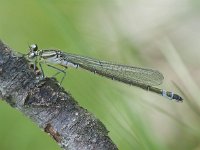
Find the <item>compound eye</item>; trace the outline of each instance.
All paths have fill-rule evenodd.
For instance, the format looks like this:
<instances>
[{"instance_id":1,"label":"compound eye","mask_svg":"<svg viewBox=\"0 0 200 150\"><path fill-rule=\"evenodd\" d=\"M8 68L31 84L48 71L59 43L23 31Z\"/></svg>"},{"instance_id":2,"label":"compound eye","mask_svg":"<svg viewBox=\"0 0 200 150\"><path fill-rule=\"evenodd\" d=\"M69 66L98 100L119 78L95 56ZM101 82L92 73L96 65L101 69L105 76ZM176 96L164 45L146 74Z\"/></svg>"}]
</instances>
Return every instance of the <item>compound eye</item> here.
<instances>
[{"instance_id":1,"label":"compound eye","mask_svg":"<svg viewBox=\"0 0 200 150\"><path fill-rule=\"evenodd\" d=\"M29 46L31 51L37 51L38 50L38 46L35 44L33 44Z\"/></svg>"}]
</instances>

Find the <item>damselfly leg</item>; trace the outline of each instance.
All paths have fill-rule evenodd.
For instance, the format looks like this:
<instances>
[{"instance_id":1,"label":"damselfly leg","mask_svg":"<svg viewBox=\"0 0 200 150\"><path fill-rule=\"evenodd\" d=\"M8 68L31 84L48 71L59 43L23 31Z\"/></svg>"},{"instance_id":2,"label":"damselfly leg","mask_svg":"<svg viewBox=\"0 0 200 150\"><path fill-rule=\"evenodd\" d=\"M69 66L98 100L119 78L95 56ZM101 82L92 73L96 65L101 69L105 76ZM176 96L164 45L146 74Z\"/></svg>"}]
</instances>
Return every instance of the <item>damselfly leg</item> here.
<instances>
[{"instance_id":1,"label":"damselfly leg","mask_svg":"<svg viewBox=\"0 0 200 150\"><path fill-rule=\"evenodd\" d=\"M44 74L43 69L39 69L41 68L41 63L38 68L37 65L34 63L36 62L32 63L29 65L30 69L32 69L34 71L34 75L35 74L37 79L40 80L44 79Z\"/></svg>"},{"instance_id":2,"label":"damselfly leg","mask_svg":"<svg viewBox=\"0 0 200 150\"><path fill-rule=\"evenodd\" d=\"M44 79L44 73L41 63L39 61L39 65L41 70L42 75L42 79Z\"/></svg>"},{"instance_id":3,"label":"damselfly leg","mask_svg":"<svg viewBox=\"0 0 200 150\"><path fill-rule=\"evenodd\" d=\"M52 77L54 77L61 73L63 73L64 74L60 82L60 86L61 85L63 81L66 76L66 71L67 67L64 67L66 68L62 70L62 69L56 67L49 64L47 64L47 66L52 68L56 70L57 70L57 74L56 72Z\"/></svg>"},{"instance_id":4,"label":"damselfly leg","mask_svg":"<svg viewBox=\"0 0 200 150\"><path fill-rule=\"evenodd\" d=\"M39 79L44 79L45 75L44 74L43 68L41 62L37 62L36 59L32 65L31 63L31 69L32 67L36 75L38 74L38 69L39 71L41 73L39 73L42 77ZM66 67L63 69L58 68L49 64L46 64L47 66L52 68L56 70L57 72L51 77L56 77L58 74L63 73L64 74L60 82L60 86L61 85L63 81L66 76L66 71L67 67ZM37 66L37 64L39 64L39 69Z\"/></svg>"}]
</instances>

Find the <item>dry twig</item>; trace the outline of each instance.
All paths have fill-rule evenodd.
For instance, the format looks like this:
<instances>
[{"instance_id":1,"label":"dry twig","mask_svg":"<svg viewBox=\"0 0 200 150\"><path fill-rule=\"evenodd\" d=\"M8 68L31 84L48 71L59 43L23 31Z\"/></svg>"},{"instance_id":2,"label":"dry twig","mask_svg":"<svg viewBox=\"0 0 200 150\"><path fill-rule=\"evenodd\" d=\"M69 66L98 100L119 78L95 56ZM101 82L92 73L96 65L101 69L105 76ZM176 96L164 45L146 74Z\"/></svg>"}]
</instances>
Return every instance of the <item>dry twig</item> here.
<instances>
[{"instance_id":1,"label":"dry twig","mask_svg":"<svg viewBox=\"0 0 200 150\"><path fill-rule=\"evenodd\" d=\"M41 128L46 132L50 134L53 138L60 146L62 148L66 150L113 150L117 149L116 145L114 144L108 136L108 132L105 127L100 120L97 119L90 113L85 109L79 106L77 102L73 99L71 95L62 88L59 85L55 79L49 78L45 78L44 80L37 82L35 74L31 68L27 60L23 57L16 56L10 48L0 41L0 98L4 100L8 103L13 107L16 108L23 113L37 124Z\"/></svg>"}]
</instances>

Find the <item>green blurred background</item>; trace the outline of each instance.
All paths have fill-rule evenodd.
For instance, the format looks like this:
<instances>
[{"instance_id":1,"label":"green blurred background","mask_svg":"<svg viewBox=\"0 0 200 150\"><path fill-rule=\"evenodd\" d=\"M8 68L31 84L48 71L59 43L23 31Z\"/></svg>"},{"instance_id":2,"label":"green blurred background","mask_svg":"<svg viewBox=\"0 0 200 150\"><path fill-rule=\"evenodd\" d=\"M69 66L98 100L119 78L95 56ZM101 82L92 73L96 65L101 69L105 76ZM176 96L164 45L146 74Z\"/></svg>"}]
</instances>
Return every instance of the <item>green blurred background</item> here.
<instances>
[{"instance_id":1,"label":"green blurred background","mask_svg":"<svg viewBox=\"0 0 200 150\"><path fill-rule=\"evenodd\" d=\"M169 101L158 95L130 86L101 77L80 69L68 69L66 78L63 85L66 90L70 92L80 105L87 109L103 122L109 131L109 135L121 150L194 150L200 150L200 122L199 118L200 112L199 102L200 92L199 88L200 78L199 79L200 72L199 68L200 62L200 5L198 0L87 0L0 0L0 38L17 52L26 53L30 44L37 43L40 48L57 48L67 52L79 54L104 60L137 66L157 69L163 73L165 77L164 83L160 87L181 94L185 99L183 103L177 103L173 101ZM3 101L0 101L0 150L54 150L59 149L58 145L20 112L12 108ZM50 76L54 74L54 70L44 67L46 75ZM60 75L57 79L61 79Z\"/></svg>"}]
</instances>

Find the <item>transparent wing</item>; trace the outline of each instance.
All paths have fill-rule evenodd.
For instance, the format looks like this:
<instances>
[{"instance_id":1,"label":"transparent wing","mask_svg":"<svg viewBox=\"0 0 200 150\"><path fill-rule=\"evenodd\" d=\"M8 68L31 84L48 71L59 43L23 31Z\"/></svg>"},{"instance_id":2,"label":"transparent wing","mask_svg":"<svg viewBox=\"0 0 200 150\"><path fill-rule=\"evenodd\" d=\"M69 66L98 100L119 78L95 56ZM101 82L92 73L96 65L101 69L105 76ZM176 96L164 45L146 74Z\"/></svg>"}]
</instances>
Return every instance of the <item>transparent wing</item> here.
<instances>
[{"instance_id":1,"label":"transparent wing","mask_svg":"<svg viewBox=\"0 0 200 150\"><path fill-rule=\"evenodd\" d=\"M61 56L61 58L65 61L78 65L82 68L106 77L123 82L129 84L141 87L154 86L161 84L164 78L162 74L159 71L151 69L148 69L123 65L113 63L104 61L102 61L88 57L86 57L78 55L66 53L62 53Z\"/></svg>"}]
</instances>

